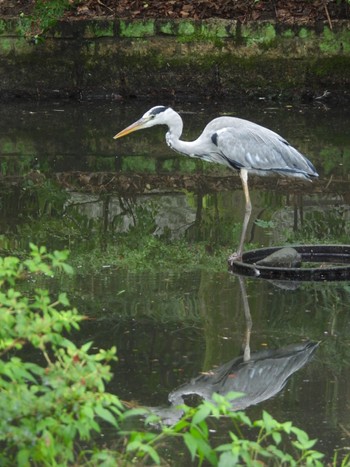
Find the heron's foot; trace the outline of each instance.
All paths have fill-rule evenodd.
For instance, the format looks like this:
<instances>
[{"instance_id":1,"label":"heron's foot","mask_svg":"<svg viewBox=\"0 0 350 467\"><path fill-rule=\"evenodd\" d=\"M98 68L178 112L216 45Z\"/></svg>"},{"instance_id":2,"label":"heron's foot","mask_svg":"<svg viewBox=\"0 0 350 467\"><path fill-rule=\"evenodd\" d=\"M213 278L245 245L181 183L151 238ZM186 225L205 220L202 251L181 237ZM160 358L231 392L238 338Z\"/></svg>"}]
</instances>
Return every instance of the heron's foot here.
<instances>
[{"instance_id":1,"label":"heron's foot","mask_svg":"<svg viewBox=\"0 0 350 467\"><path fill-rule=\"evenodd\" d=\"M234 252L229 256L228 261L229 266L232 266L233 263L242 260L242 254L238 252Z\"/></svg>"}]
</instances>

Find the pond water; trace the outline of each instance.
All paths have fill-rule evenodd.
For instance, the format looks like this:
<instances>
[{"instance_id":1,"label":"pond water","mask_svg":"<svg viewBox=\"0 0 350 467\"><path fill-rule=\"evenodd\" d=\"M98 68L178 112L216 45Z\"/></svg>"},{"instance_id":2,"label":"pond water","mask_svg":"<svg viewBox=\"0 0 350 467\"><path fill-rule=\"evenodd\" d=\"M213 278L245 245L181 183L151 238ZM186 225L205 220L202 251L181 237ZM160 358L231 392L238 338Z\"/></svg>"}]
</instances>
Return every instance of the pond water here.
<instances>
[{"instance_id":1,"label":"pond water","mask_svg":"<svg viewBox=\"0 0 350 467\"><path fill-rule=\"evenodd\" d=\"M244 200L238 177L219 168L197 163L172 152L165 146L163 128L136 133L116 143L111 137L158 102L130 101L126 103L26 103L6 104L0 110L0 135L1 199L0 246L3 252L23 250L29 241L45 243L52 248L70 247L78 268L74 278L61 283L81 312L90 317L76 338L81 343L92 340L100 347L117 345L119 360L114 369L115 377L109 388L124 400L137 402L141 405L165 409L170 407L169 398L176 401L192 392L203 396L218 388L210 378L197 380L198 375L212 371L220 373L223 365L230 362L231 378L238 386L246 384L247 378L241 375L242 355L251 355L250 368L261 375L261 380L250 380L259 396L252 392L243 404L252 418L259 418L264 408L280 421L290 420L319 440L316 447L330 457L336 448L350 449L350 321L349 316L350 282L274 283L257 279L242 279L227 272L225 263L220 269L163 267L159 264L152 268L130 271L115 266L111 258L103 266L89 268L78 256L84 252L102 253L121 235L139 236L147 230L170 243L184 237L191 245L205 241L209 252L229 246L235 249L244 210ZM217 115L230 114L255 121L280 133L311 159L322 179L306 186L282 183L278 180L252 180L253 215L247 239L257 247L290 243L349 242L350 160L350 111L341 107L329 108L320 102L309 106L282 105L261 100L253 105L208 102L172 105L181 112L185 121L185 138L195 138L206 123ZM103 190L91 182L93 174L101 171L125 176L120 187L102 181ZM53 184L58 172L70 177L70 183ZM187 182L186 189L179 185L178 173ZM308 341L320 344L308 353ZM147 180L144 191L138 190L140 180ZM128 194L125 184L134 184L134 190ZM142 247L135 239L135 250Z\"/></svg>"}]
</instances>

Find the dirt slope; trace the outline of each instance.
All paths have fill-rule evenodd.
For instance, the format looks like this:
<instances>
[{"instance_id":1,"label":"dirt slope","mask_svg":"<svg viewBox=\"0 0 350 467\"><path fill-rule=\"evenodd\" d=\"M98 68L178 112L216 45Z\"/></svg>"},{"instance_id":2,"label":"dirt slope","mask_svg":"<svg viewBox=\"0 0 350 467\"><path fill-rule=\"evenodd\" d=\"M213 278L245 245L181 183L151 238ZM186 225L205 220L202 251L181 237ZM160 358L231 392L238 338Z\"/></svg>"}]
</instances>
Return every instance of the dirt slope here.
<instances>
[{"instance_id":1,"label":"dirt slope","mask_svg":"<svg viewBox=\"0 0 350 467\"><path fill-rule=\"evenodd\" d=\"M348 0L196 0L188 1L166 0L86 0L80 1L69 0L72 4L71 9L65 13L65 17L74 20L99 17L134 18L182 18L201 19L214 18L235 19L240 21L273 19L285 23L291 24L298 23L307 24L325 20L331 25L333 20L342 19L350 19L350 4ZM0 0L0 16L18 16L21 12L29 15L34 6L40 0ZM41 3L53 3L53 0L41 0Z\"/></svg>"}]
</instances>

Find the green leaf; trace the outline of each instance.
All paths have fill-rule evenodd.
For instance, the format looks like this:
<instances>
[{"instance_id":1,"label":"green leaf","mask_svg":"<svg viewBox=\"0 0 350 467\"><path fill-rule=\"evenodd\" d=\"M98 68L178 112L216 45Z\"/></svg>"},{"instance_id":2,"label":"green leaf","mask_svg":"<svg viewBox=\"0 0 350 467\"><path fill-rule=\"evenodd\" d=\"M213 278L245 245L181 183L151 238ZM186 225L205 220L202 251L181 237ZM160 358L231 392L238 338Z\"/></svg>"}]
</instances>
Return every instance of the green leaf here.
<instances>
[{"instance_id":1,"label":"green leaf","mask_svg":"<svg viewBox=\"0 0 350 467\"><path fill-rule=\"evenodd\" d=\"M225 452L221 454L219 458L218 467L232 467L238 465L239 458L239 454L231 452Z\"/></svg>"},{"instance_id":2,"label":"green leaf","mask_svg":"<svg viewBox=\"0 0 350 467\"><path fill-rule=\"evenodd\" d=\"M275 420L269 413L264 410L263 413L262 419L264 423L264 426L267 432L269 432L276 426L276 422Z\"/></svg>"},{"instance_id":3,"label":"green leaf","mask_svg":"<svg viewBox=\"0 0 350 467\"><path fill-rule=\"evenodd\" d=\"M285 433L289 434L291 431L292 426L292 422L290 421L288 421L283 423L282 427Z\"/></svg>"},{"instance_id":4,"label":"green leaf","mask_svg":"<svg viewBox=\"0 0 350 467\"><path fill-rule=\"evenodd\" d=\"M308 457L311 457L313 459L321 459L325 457L326 456L322 453L317 451L313 451L313 450L308 452ZM343 464L346 465L350 465L350 459L347 459L347 462L349 462L349 464Z\"/></svg>"},{"instance_id":5,"label":"green leaf","mask_svg":"<svg viewBox=\"0 0 350 467\"><path fill-rule=\"evenodd\" d=\"M281 443L282 437L280 433L278 432L272 432L272 437L276 445L279 445Z\"/></svg>"},{"instance_id":6,"label":"green leaf","mask_svg":"<svg viewBox=\"0 0 350 467\"><path fill-rule=\"evenodd\" d=\"M296 441L292 442L292 443L295 447L301 451L309 450L310 449L315 445L316 441L317 440L310 440L302 442Z\"/></svg>"},{"instance_id":7,"label":"green leaf","mask_svg":"<svg viewBox=\"0 0 350 467\"><path fill-rule=\"evenodd\" d=\"M30 459L31 452L29 449L23 448L21 449L20 449L17 455L17 465L20 467L25 467L30 466L29 457Z\"/></svg>"},{"instance_id":8,"label":"green leaf","mask_svg":"<svg viewBox=\"0 0 350 467\"><path fill-rule=\"evenodd\" d=\"M211 411L210 407L209 407L203 403L196 412L193 418L192 419L192 424L198 424L204 420L210 415Z\"/></svg>"},{"instance_id":9,"label":"green leaf","mask_svg":"<svg viewBox=\"0 0 350 467\"><path fill-rule=\"evenodd\" d=\"M93 344L93 342L89 341L91 342L88 342L83 345L82 345L81 349L82 351L87 353L89 351Z\"/></svg>"},{"instance_id":10,"label":"green leaf","mask_svg":"<svg viewBox=\"0 0 350 467\"><path fill-rule=\"evenodd\" d=\"M191 455L192 462L195 459L197 451L197 439L193 437L190 433L185 433L183 438L186 445Z\"/></svg>"},{"instance_id":11,"label":"green leaf","mask_svg":"<svg viewBox=\"0 0 350 467\"><path fill-rule=\"evenodd\" d=\"M252 427L253 425L250 419L244 412L240 411L238 412L232 412L231 417L235 420L237 419L238 420L245 425L249 427Z\"/></svg>"},{"instance_id":12,"label":"green leaf","mask_svg":"<svg viewBox=\"0 0 350 467\"><path fill-rule=\"evenodd\" d=\"M101 418L107 422L111 424L116 427L118 427L118 424L116 419L112 413L107 409L101 406L97 406L95 409L96 414Z\"/></svg>"},{"instance_id":13,"label":"green leaf","mask_svg":"<svg viewBox=\"0 0 350 467\"><path fill-rule=\"evenodd\" d=\"M157 452L152 446L147 444L144 444L140 446L139 451L141 451L148 454L157 465L161 464L160 463L160 458Z\"/></svg>"},{"instance_id":14,"label":"green leaf","mask_svg":"<svg viewBox=\"0 0 350 467\"><path fill-rule=\"evenodd\" d=\"M60 293L58 299L59 302L64 306L69 306L70 304L69 300L66 293Z\"/></svg>"}]
</instances>

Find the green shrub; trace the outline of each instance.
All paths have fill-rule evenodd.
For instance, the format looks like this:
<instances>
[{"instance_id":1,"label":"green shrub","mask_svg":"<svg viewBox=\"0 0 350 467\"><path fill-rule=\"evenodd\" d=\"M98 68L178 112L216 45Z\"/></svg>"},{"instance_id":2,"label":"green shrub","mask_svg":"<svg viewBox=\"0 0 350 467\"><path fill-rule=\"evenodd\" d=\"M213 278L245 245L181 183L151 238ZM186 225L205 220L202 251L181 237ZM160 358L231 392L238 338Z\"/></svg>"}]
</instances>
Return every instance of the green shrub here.
<instances>
[{"instance_id":1,"label":"green shrub","mask_svg":"<svg viewBox=\"0 0 350 467\"><path fill-rule=\"evenodd\" d=\"M153 462L160 463L158 452L167 438L181 437L190 454L192 461L199 461L199 466L205 461L214 466L239 466L244 465L252 467L266 465L279 467L284 466L302 466L322 467L323 454L313 449L316 441L309 438L306 432L296 427L289 421L281 423L264 411L261 419L252 422L244 412L231 410L231 402L238 394L230 393L225 396L213 394L212 401L204 401L197 407L180 406L183 415L178 422L171 427L163 427L161 433L149 433L134 432L129 435L128 451L134 451L139 458L151 455ZM226 416L231 422L231 428L228 434L229 442L215 447L210 437L210 419L218 419ZM152 415L149 420L154 424L158 419ZM131 416L133 411L129 411L125 416Z\"/></svg>"},{"instance_id":2,"label":"green shrub","mask_svg":"<svg viewBox=\"0 0 350 467\"><path fill-rule=\"evenodd\" d=\"M38 42L42 35L44 33L56 24L63 16L66 10L70 9L74 2L67 0L36 0L30 15L26 16L22 14L20 16L20 23L19 32L28 38L32 39L35 43Z\"/></svg>"},{"instance_id":3,"label":"green shrub","mask_svg":"<svg viewBox=\"0 0 350 467\"><path fill-rule=\"evenodd\" d=\"M46 290L36 289L34 293L27 296L18 291L18 281L25 276L40 274L52 275L55 270L71 272L71 268L65 263L67 252L47 253L45 248L38 248L32 245L30 258L22 261L14 257L0 258L0 350L2 357L0 364L0 465L12 465L64 465L88 454L77 450L77 440L90 441L93 433L100 431L99 418L118 428L118 420L122 413L123 407L117 396L105 392L105 385L112 377L108 362L115 359L115 349L90 353L91 343L78 347L64 336L65 332L79 328L79 322L84 318L74 309L70 308L66 294L61 294L52 302ZM24 355L33 357L24 361ZM33 363L34 358L42 364Z\"/></svg>"}]
</instances>

